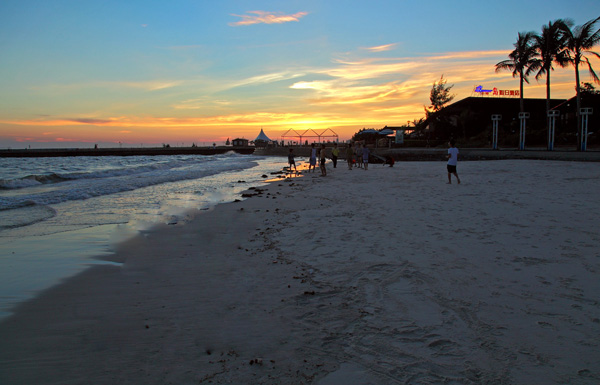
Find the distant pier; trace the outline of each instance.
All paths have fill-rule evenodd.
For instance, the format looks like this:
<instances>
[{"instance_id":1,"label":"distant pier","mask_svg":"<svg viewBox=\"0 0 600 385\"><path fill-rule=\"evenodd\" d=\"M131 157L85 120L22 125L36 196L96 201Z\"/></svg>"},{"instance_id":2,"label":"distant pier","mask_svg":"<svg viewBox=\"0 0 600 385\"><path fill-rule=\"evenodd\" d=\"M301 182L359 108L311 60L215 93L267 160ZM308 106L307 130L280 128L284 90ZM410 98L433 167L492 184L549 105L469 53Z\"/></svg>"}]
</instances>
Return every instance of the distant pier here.
<instances>
[{"instance_id":1,"label":"distant pier","mask_svg":"<svg viewBox=\"0 0 600 385\"><path fill-rule=\"evenodd\" d=\"M84 156L149 156L172 155L210 155L223 154L229 152L234 152L242 154L251 154L255 151L253 146L235 147L225 146L209 147L150 147L146 148L142 147L138 148L82 148L48 149L10 149L0 150L0 157L11 157L15 158L20 157L61 157Z\"/></svg>"}]
</instances>

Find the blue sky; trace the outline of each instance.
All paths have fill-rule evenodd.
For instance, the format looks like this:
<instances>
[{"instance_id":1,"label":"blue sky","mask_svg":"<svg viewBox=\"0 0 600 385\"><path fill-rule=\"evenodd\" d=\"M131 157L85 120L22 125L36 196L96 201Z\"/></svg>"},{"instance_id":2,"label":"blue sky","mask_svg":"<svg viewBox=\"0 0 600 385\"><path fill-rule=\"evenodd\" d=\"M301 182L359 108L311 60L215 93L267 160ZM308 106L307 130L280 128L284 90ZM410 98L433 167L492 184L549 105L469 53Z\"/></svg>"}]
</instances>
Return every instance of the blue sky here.
<instances>
[{"instance_id":1,"label":"blue sky","mask_svg":"<svg viewBox=\"0 0 600 385\"><path fill-rule=\"evenodd\" d=\"M222 142L227 138L242 137L254 139L262 127L274 139L289 129L333 129L345 140L360 128L398 125L423 117L432 84L443 74L458 100L472 95L473 86L482 85L486 88L518 89L518 81L508 73L495 74L493 65L505 59L520 31L540 31L542 25L558 18L572 18L577 26L600 15L599 1L451 1L204 1L54 1L2 0L0 10L0 147L54 147L116 142L136 144ZM566 68L552 72L552 97L569 98L574 94L574 69ZM533 78L524 96L545 98L544 79L537 83ZM596 59L594 68L600 71L600 64ZM590 81L582 70L582 81Z\"/></svg>"}]
</instances>

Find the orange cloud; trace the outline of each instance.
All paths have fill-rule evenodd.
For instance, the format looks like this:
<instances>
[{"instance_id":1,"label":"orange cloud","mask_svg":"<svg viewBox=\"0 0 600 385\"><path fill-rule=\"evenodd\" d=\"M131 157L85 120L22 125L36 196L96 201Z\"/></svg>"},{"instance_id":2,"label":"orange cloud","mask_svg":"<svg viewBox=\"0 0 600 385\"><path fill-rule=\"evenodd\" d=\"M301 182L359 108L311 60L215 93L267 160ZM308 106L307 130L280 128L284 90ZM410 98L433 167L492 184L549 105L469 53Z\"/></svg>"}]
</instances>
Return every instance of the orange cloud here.
<instances>
[{"instance_id":1,"label":"orange cloud","mask_svg":"<svg viewBox=\"0 0 600 385\"><path fill-rule=\"evenodd\" d=\"M248 11L246 15L240 15L232 14L232 16L240 17L242 20L237 22L229 23L230 26L240 26L258 24L264 23L265 24L278 24L290 22L294 21L298 22L300 18L304 17L309 13L305 12L299 12L295 14L291 15L287 15L275 12L255 11Z\"/></svg>"}]
</instances>

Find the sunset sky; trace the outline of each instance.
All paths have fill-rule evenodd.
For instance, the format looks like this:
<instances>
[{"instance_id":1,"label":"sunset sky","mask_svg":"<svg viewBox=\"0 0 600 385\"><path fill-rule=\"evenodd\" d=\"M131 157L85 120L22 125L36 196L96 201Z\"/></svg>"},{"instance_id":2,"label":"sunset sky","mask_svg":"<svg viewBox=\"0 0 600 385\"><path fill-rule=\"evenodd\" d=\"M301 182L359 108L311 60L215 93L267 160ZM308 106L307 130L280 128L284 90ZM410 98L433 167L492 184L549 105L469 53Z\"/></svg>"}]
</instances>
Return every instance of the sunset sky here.
<instances>
[{"instance_id":1,"label":"sunset sky","mask_svg":"<svg viewBox=\"0 0 600 385\"><path fill-rule=\"evenodd\" d=\"M142 0L1 0L0 5L0 148L103 146L120 143L137 146L166 143L180 145L223 143L228 137L254 139L262 128L271 139L279 139L289 128L299 131L333 129L343 141L360 129L402 125L423 116L433 82L444 76L457 100L472 96L474 87L518 90L519 82L508 72L496 74L494 64L507 58L520 31L541 31L542 25L558 18L571 18L578 26L600 15L600 0L475 1L329 0L276 1L182 0L164 1ZM551 74L553 99L574 97L574 68L557 69ZM524 97L545 98L545 78L536 81L532 76ZM582 71L582 81L591 82L587 72ZM600 73L600 60L594 60L594 68Z\"/></svg>"}]
</instances>

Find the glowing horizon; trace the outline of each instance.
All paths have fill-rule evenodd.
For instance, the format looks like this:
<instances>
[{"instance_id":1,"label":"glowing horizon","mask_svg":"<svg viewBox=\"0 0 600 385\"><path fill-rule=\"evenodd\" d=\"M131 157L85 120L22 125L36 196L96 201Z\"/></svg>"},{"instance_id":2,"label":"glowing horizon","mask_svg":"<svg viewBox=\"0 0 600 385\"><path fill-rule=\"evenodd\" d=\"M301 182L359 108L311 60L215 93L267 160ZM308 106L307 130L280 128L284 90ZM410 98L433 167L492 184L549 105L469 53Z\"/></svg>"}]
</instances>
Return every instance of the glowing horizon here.
<instances>
[{"instance_id":1,"label":"glowing horizon","mask_svg":"<svg viewBox=\"0 0 600 385\"><path fill-rule=\"evenodd\" d=\"M197 4L190 1L177 6L164 4L142 14L121 7L117 1L97 10L98 16L87 25L72 10L54 20L47 20L45 12L57 13L60 9L40 9L32 17L16 4L0 11L0 33L12 38L0 40L7 53L0 63L0 148L21 145L76 143L128 143L134 145L168 143L220 143L238 137L254 140L262 128L270 138L277 139L289 129L332 129L345 141L360 129L402 125L424 116L423 107L429 105L430 86L443 75L452 89L456 101L473 95L474 86L519 90L519 80L509 72L495 73L495 64L506 59L519 31L540 29L547 20L570 17L579 25L588 21L589 9L574 18L572 7L544 12L534 18L515 18L490 34L475 37L467 31L452 30L447 40L433 30L430 35L422 35L428 28L410 22L402 35L384 26L371 26L372 33L361 33L345 26L346 21L366 12L389 21L393 20L382 7L373 9L365 3L340 15L334 5L307 4L306 8L275 11L237 9L234 4ZM551 75L551 98L566 99L575 95L574 68L556 68ZM545 77L538 82L530 76L530 84L525 84L524 98L545 98ZM94 28L103 29L101 15L116 10L123 12L113 20L114 27L98 35ZM413 12L435 12L430 5L411 5ZM51 39L64 32L61 28L74 32L58 43ZM580 68L582 82L590 81L585 68ZM590 2L587 7L600 13L600 5ZM162 14L168 10L179 16L172 20ZM31 37L16 31L34 28ZM600 68L600 60L593 58L592 63L597 72ZM473 10L475 20L483 10ZM386 7L398 7L391 1Z\"/></svg>"}]
</instances>

